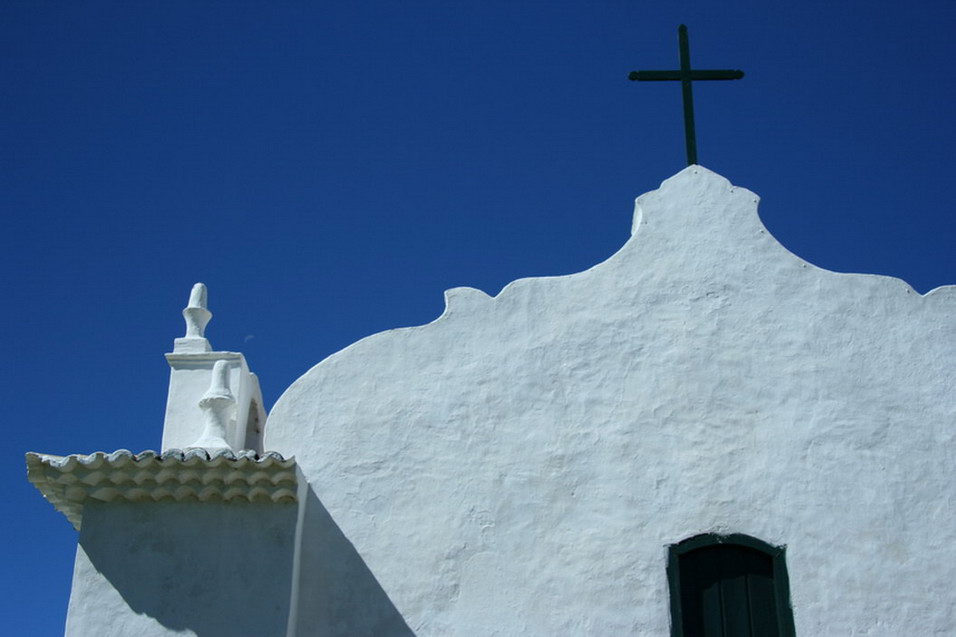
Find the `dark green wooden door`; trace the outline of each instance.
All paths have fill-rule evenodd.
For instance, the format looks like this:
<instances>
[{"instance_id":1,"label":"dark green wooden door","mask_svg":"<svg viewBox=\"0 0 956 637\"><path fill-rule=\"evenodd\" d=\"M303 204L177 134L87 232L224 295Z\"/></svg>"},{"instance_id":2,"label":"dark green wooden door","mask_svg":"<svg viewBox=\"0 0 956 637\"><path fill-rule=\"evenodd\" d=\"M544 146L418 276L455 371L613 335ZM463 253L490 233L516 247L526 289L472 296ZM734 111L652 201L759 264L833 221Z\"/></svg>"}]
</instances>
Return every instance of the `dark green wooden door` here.
<instances>
[{"instance_id":1,"label":"dark green wooden door","mask_svg":"<svg viewBox=\"0 0 956 637\"><path fill-rule=\"evenodd\" d=\"M679 559L681 610L684 637L780 637L773 573L773 559L765 553L743 546L722 544L699 548L681 555Z\"/></svg>"}]
</instances>

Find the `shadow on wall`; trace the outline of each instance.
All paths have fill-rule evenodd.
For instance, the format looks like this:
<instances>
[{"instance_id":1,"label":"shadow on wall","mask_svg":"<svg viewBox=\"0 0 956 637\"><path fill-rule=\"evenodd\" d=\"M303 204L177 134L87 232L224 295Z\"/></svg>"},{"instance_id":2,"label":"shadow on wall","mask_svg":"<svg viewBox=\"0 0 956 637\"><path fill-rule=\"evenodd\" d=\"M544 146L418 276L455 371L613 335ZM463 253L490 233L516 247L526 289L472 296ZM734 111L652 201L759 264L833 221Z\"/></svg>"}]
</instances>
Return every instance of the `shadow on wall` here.
<instances>
[{"instance_id":1,"label":"shadow on wall","mask_svg":"<svg viewBox=\"0 0 956 637\"><path fill-rule=\"evenodd\" d=\"M302 531L298 585L298 606L296 630L289 634L298 637L311 637L315 635L338 637L415 637L413 632L349 540L345 536L309 485L305 503Z\"/></svg>"},{"instance_id":2,"label":"shadow on wall","mask_svg":"<svg viewBox=\"0 0 956 637\"><path fill-rule=\"evenodd\" d=\"M85 509L67 624L67 635L137 635L144 637L182 632L201 637L283 635L288 614L296 513L296 505L237 502L123 502L103 503L90 501Z\"/></svg>"},{"instance_id":3,"label":"shadow on wall","mask_svg":"<svg viewBox=\"0 0 956 637\"><path fill-rule=\"evenodd\" d=\"M294 630L288 630L298 507L294 504L207 503L191 502L93 503L85 511L78 555L77 577L70 605L67 634L136 635L143 637L181 633L198 637L329 636L415 637L365 563L310 488L305 499L301 552L302 562L298 575L298 619Z\"/></svg>"}]
</instances>

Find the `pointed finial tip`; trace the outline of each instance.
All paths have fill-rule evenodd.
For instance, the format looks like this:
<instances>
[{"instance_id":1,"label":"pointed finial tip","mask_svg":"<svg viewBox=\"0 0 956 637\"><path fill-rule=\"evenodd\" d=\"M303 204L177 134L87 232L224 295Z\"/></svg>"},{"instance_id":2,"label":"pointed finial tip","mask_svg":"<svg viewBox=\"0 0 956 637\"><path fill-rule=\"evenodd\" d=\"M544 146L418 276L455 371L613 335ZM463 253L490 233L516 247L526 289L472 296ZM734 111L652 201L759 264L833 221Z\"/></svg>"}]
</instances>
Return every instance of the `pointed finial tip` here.
<instances>
[{"instance_id":1,"label":"pointed finial tip","mask_svg":"<svg viewBox=\"0 0 956 637\"><path fill-rule=\"evenodd\" d=\"M193 285L189 298L188 307L191 308L200 308L207 309L207 289L204 283L198 282Z\"/></svg>"}]
</instances>

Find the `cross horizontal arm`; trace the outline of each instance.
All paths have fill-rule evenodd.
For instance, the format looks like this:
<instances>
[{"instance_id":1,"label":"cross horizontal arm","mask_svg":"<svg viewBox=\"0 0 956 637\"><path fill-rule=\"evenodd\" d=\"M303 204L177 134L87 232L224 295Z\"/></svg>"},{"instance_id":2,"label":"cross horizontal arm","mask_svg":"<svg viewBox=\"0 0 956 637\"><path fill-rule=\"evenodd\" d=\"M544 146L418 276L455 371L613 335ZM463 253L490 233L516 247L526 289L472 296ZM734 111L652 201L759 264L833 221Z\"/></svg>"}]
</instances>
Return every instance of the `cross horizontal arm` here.
<instances>
[{"instance_id":1,"label":"cross horizontal arm","mask_svg":"<svg viewBox=\"0 0 956 637\"><path fill-rule=\"evenodd\" d=\"M687 79L694 81L705 80L719 80L740 79L744 77L744 72L739 70L691 70L686 76L681 70L674 70L670 71L632 71L628 76L631 81L681 81Z\"/></svg>"}]
</instances>

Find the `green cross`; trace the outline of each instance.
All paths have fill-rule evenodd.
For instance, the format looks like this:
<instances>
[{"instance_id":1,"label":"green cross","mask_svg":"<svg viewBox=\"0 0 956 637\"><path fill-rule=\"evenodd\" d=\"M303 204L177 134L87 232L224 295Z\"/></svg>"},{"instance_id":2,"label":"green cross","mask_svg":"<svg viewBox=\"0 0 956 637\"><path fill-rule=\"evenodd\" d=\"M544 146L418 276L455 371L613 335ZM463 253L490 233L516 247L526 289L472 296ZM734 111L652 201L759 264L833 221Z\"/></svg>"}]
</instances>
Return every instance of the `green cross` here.
<instances>
[{"instance_id":1,"label":"green cross","mask_svg":"<svg viewBox=\"0 0 956 637\"><path fill-rule=\"evenodd\" d=\"M656 71L632 71L629 75L629 79L633 81L681 81L682 87L686 143L688 165L698 164L697 154L692 93L692 80L716 80L741 79L744 75L743 71L737 70L691 70L687 29L686 25L680 25L678 30L680 55L680 70Z\"/></svg>"}]
</instances>

